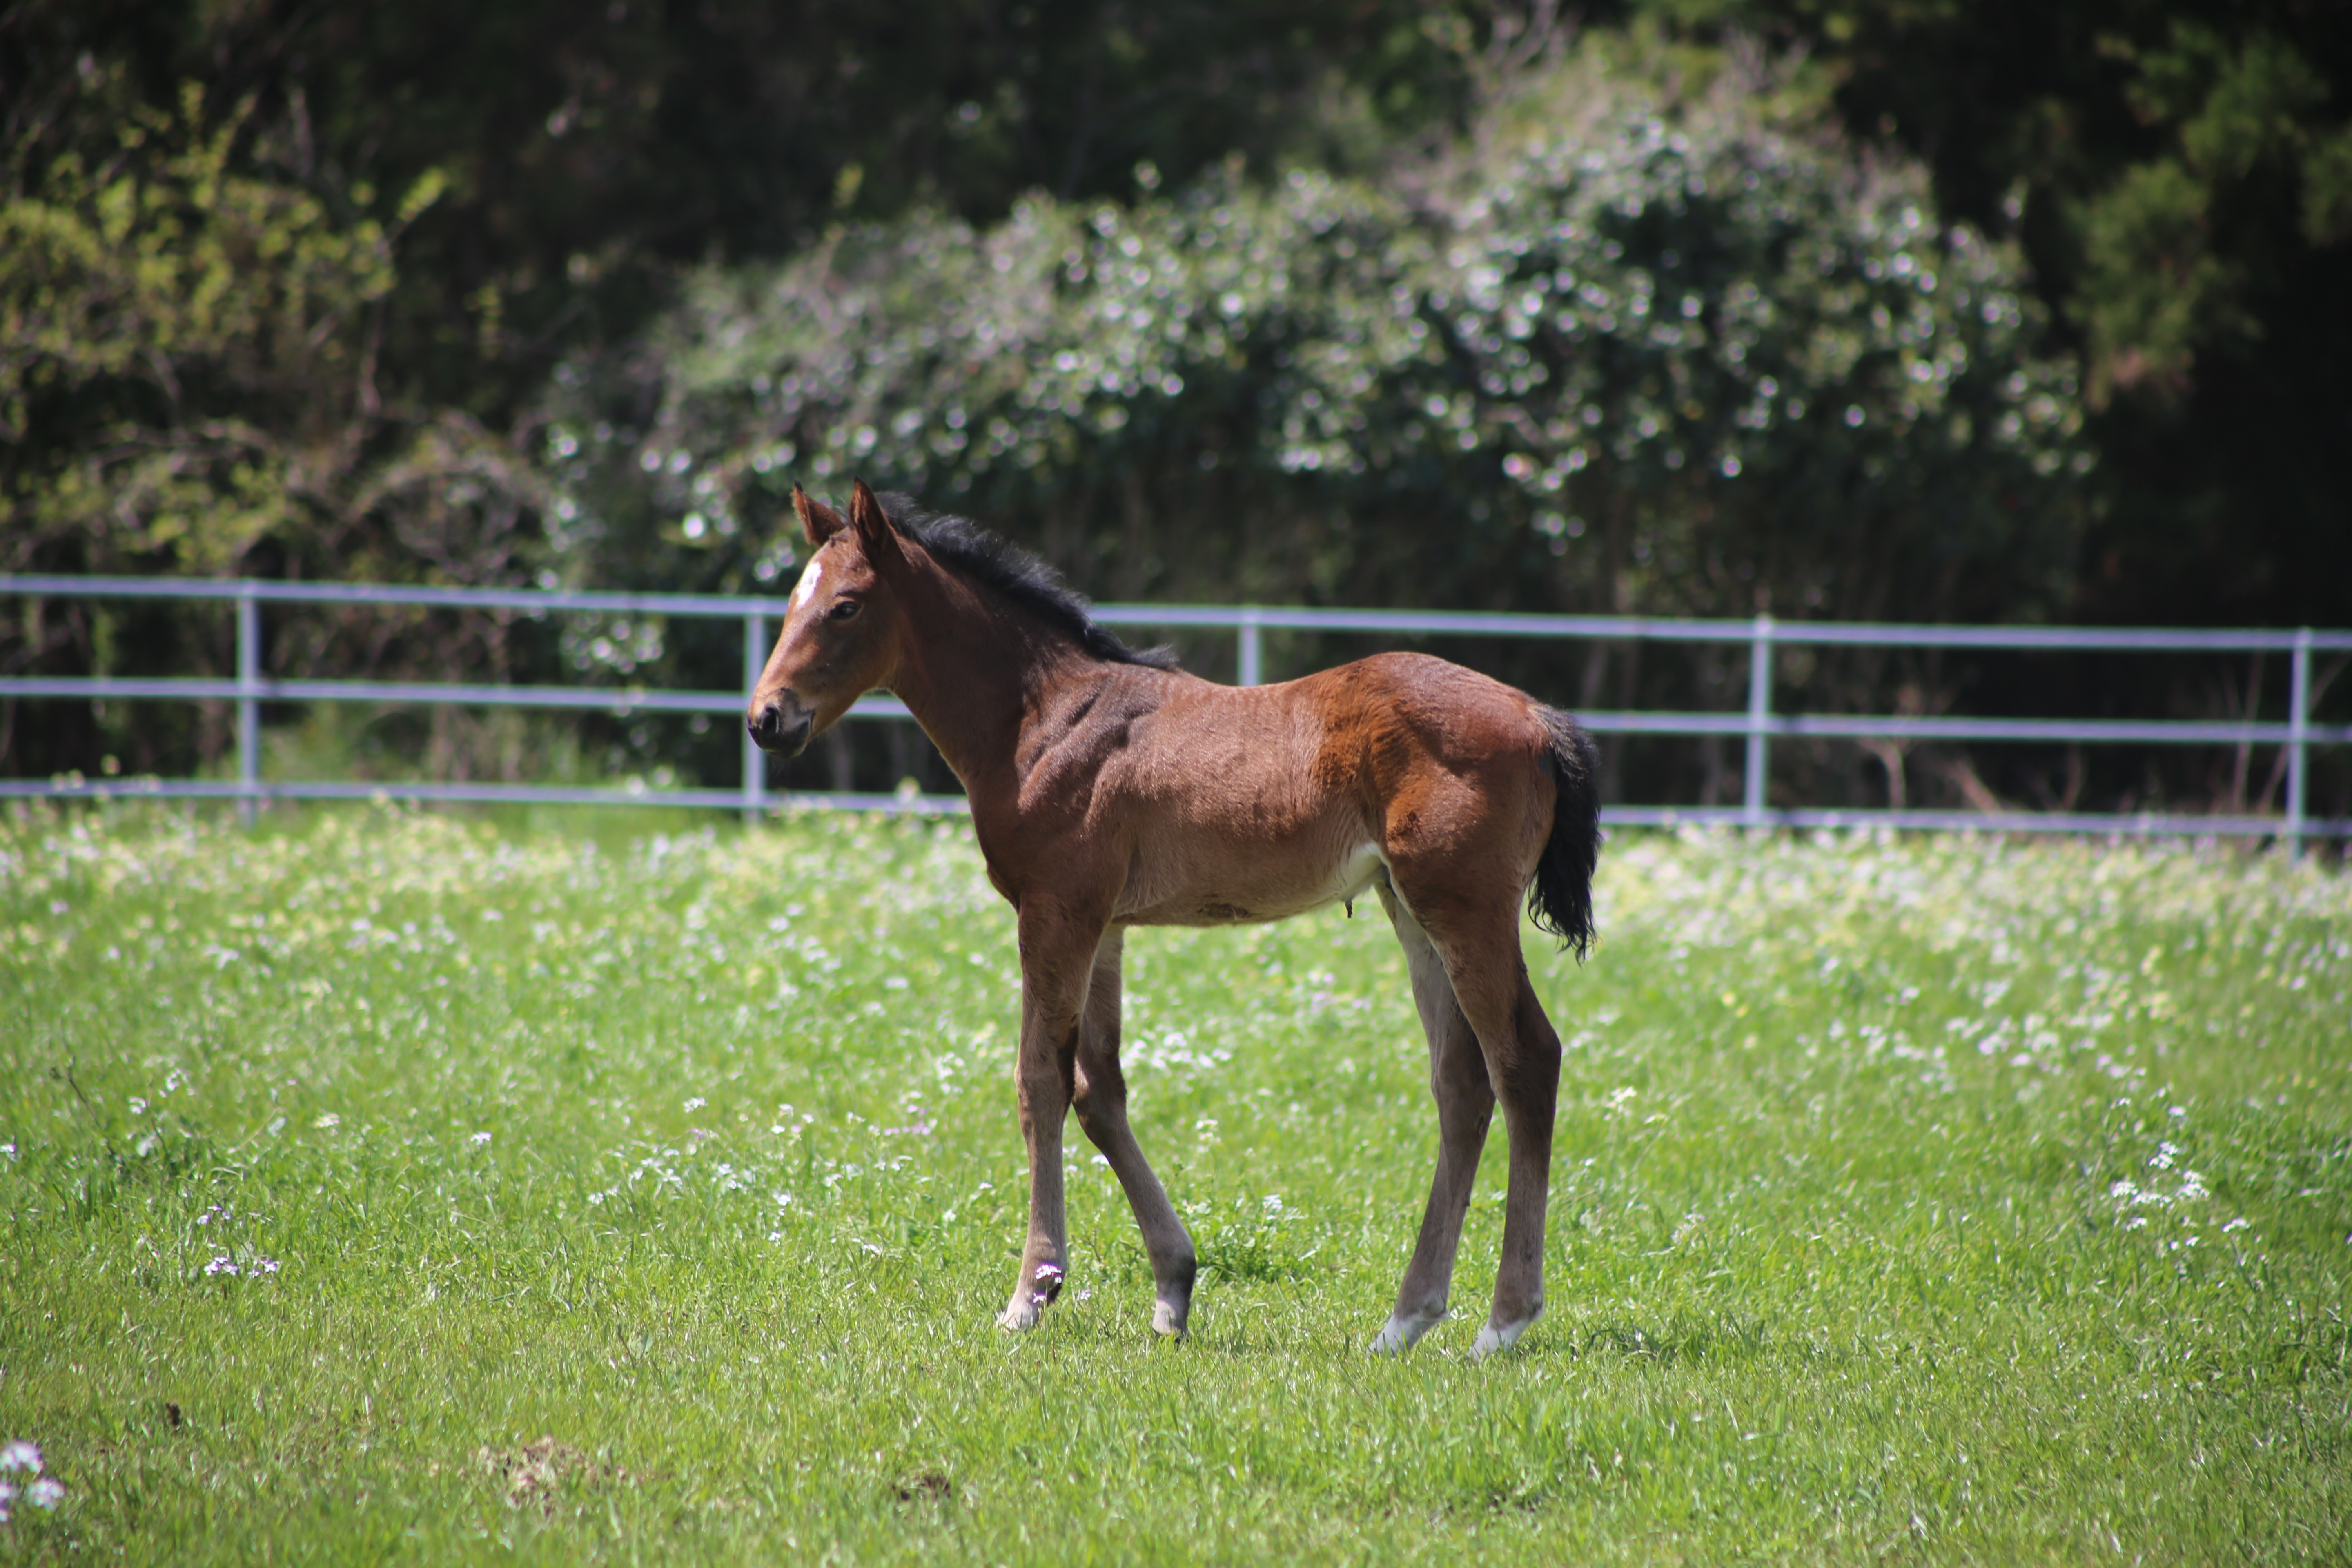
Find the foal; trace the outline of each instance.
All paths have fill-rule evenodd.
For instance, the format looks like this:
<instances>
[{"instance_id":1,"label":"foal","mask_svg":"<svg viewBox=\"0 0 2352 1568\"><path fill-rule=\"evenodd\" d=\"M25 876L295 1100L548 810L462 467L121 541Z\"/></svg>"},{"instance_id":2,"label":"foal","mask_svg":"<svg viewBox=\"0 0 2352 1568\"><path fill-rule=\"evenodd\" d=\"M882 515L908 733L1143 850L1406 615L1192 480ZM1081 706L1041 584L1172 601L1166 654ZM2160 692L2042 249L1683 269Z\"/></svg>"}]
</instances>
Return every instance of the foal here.
<instances>
[{"instance_id":1,"label":"foal","mask_svg":"<svg viewBox=\"0 0 2352 1568\"><path fill-rule=\"evenodd\" d=\"M1590 884L1599 841L1593 749L1574 721L1498 682L1432 657L1385 654L1287 683L1237 689L1185 674L1165 652L1134 652L1109 635L1042 563L961 520L919 516L895 500L896 521L861 480L845 520L795 488L794 503L813 550L748 710L749 731L763 749L796 755L866 691L886 687L902 700L964 784L991 883L1015 907L1023 981L1016 1090L1031 1177L1027 1239L1003 1328L1029 1329L1060 1289L1066 1268L1062 1139L1069 1109L1118 1177L1139 1225L1156 1279L1155 1331L1183 1335L1197 1268L1192 1241L1129 1128L1119 1057L1121 937L1129 926L1269 921L1372 891L1402 942L1429 1051L1443 1145L1417 1243L1375 1352L1402 1352L1444 1315L1459 1237L1489 1121L1498 1101L1509 1136L1509 1172L1502 1261L1478 1355L1509 1347L1541 1311L1546 1208L1560 1046L1528 978L1519 946L1519 901L1581 955L1591 938Z\"/></svg>"}]
</instances>

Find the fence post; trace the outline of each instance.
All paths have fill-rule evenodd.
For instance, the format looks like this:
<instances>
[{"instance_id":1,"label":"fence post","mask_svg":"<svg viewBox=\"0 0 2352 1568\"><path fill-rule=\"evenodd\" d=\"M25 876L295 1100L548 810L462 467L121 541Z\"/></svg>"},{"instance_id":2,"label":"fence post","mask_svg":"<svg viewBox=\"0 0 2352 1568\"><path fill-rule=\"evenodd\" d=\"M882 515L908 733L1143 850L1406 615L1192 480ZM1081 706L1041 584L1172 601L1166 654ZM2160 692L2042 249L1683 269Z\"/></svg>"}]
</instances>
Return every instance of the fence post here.
<instances>
[{"instance_id":1,"label":"fence post","mask_svg":"<svg viewBox=\"0 0 2352 1568\"><path fill-rule=\"evenodd\" d=\"M1239 613L1238 684L1246 688L1261 684L1262 649L1258 609L1255 606L1243 606Z\"/></svg>"},{"instance_id":2,"label":"fence post","mask_svg":"<svg viewBox=\"0 0 2352 1568\"><path fill-rule=\"evenodd\" d=\"M1751 648L1751 661L1742 822L1746 826L1756 827L1767 826L1767 777L1770 710L1772 617L1760 614L1755 617Z\"/></svg>"},{"instance_id":3,"label":"fence post","mask_svg":"<svg viewBox=\"0 0 2352 1568\"><path fill-rule=\"evenodd\" d=\"M2289 858L2300 858L2306 808L2306 751L2309 724L2311 629L2305 626L2297 631L2292 652L2284 833Z\"/></svg>"},{"instance_id":4,"label":"fence post","mask_svg":"<svg viewBox=\"0 0 2352 1568\"><path fill-rule=\"evenodd\" d=\"M248 827L256 823L259 793L259 674L260 639L258 601L247 584L236 598L236 660L238 690L237 735L239 779L239 818Z\"/></svg>"},{"instance_id":5,"label":"fence post","mask_svg":"<svg viewBox=\"0 0 2352 1568\"><path fill-rule=\"evenodd\" d=\"M743 819L747 826L758 823L763 812L765 794L765 756L745 726L742 736L741 788ZM756 690L767 656L764 615L753 613L745 616L743 653L746 706Z\"/></svg>"}]
</instances>

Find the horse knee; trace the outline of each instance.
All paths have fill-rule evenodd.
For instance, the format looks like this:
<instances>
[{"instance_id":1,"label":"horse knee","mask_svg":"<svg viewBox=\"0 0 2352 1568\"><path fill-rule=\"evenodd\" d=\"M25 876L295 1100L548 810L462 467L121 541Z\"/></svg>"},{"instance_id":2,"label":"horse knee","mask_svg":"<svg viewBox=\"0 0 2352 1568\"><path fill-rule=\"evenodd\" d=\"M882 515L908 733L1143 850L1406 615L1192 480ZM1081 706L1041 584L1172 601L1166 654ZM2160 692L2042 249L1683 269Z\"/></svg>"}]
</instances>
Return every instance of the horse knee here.
<instances>
[{"instance_id":1,"label":"horse knee","mask_svg":"<svg viewBox=\"0 0 2352 1568\"><path fill-rule=\"evenodd\" d=\"M1016 1096L1024 1117L1041 1117L1053 1121L1057 1126L1061 1114L1072 1105L1075 1090L1073 1078L1066 1068L1050 1060L1044 1062L1022 1062L1015 1069Z\"/></svg>"}]
</instances>

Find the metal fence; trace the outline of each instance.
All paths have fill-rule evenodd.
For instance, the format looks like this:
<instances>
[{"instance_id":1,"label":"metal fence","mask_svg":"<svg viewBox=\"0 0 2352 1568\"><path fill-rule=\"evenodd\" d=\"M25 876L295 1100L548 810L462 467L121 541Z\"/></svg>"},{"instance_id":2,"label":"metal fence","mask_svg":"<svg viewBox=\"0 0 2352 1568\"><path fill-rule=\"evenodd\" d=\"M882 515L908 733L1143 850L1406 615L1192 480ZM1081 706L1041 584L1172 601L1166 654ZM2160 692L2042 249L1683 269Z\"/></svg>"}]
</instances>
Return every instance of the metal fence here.
<instances>
[{"instance_id":1,"label":"metal fence","mask_svg":"<svg viewBox=\"0 0 2352 1568\"><path fill-rule=\"evenodd\" d=\"M1743 799L1738 806L1609 806L1609 825L1735 824L1750 826L1830 827L1879 825L1911 829L2274 837L2293 847L2312 837L2352 836L2352 818L2314 818L2308 809L2308 759L2313 747L2352 743L2352 727L2313 723L2313 654L2352 649L2352 631L2199 630L1920 626L1741 620L1113 604L1095 608L1107 626L1231 630L1236 637L1240 683L1259 683L1266 629L1386 635L1742 644L1749 649L1748 702L1744 711L1583 710L1578 717L1594 733L1744 737ZM767 787L762 755L745 739L739 788L654 790L502 784L263 780L259 767L262 702L357 702L740 715L768 654L770 631L788 607L785 598L450 589L246 581L0 574L0 595L233 601L236 616L236 678L0 677L0 696L57 700L229 700L237 704L236 779L0 779L0 796L229 798L251 810L261 800L395 797L431 801L604 804L737 808L752 817L779 804ZM1779 738L2284 747L2286 759L2283 816L1769 808L1770 744ZM742 624L743 690L270 679L259 668L263 605L348 605L737 619ZM1798 645L2145 653L2287 653L2290 663L2290 708L2284 722L2012 719L1779 712L1771 704L1774 649ZM961 796L793 792L793 803L824 807L950 813L967 809ZM852 718L909 718L897 700L869 696L852 709Z\"/></svg>"}]
</instances>

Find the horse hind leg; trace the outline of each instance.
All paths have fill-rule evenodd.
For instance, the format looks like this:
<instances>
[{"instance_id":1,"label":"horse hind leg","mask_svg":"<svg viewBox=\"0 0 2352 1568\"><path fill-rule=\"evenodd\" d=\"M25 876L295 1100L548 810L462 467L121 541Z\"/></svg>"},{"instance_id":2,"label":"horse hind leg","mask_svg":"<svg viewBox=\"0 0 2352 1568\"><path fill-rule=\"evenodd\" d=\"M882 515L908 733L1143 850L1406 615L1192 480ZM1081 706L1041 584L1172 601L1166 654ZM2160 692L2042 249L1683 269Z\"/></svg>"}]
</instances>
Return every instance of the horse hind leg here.
<instances>
[{"instance_id":1,"label":"horse hind leg","mask_svg":"<svg viewBox=\"0 0 2352 1568\"><path fill-rule=\"evenodd\" d=\"M1473 1353L1481 1356L1510 1347L1543 1310L1544 1253L1549 1177L1561 1050L1557 1035L1534 992L1519 951L1516 907L1474 940L1450 942L1445 951L1456 996L1478 1037L1487 1077L1502 1111L1509 1143L1509 1169L1502 1255L1488 1322L1477 1336Z\"/></svg>"},{"instance_id":2,"label":"horse hind leg","mask_svg":"<svg viewBox=\"0 0 2352 1568\"><path fill-rule=\"evenodd\" d=\"M1396 1353L1407 1349L1445 1315L1460 1237L1494 1107L1494 1097L1478 1039L1458 1002L1445 965L1430 937L1382 878L1375 886L1405 954L1415 1000L1430 1048L1431 1089L1439 1117L1441 1145L1428 1200L1414 1249L1400 1286L1394 1310L1370 1347L1376 1353Z\"/></svg>"},{"instance_id":3,"label":"horse hind leg","mask_svg":"<svg viewBox=\"0 0 2352 1568\"><path fill-rule=\"evenodd\" d=\"M1126 1113L1126 1087L1119 1065L1122 935L1116 928L1102 938L1090 983L1076 1058L1075 1107L1083 1131L1108 1161L1134 1213L1155 1277L1154 1331L1171 1339L1185 1336L1197 1268L1194 1247L1173 1206L1135 1139Z\"/></svg>"}]
</instances>

